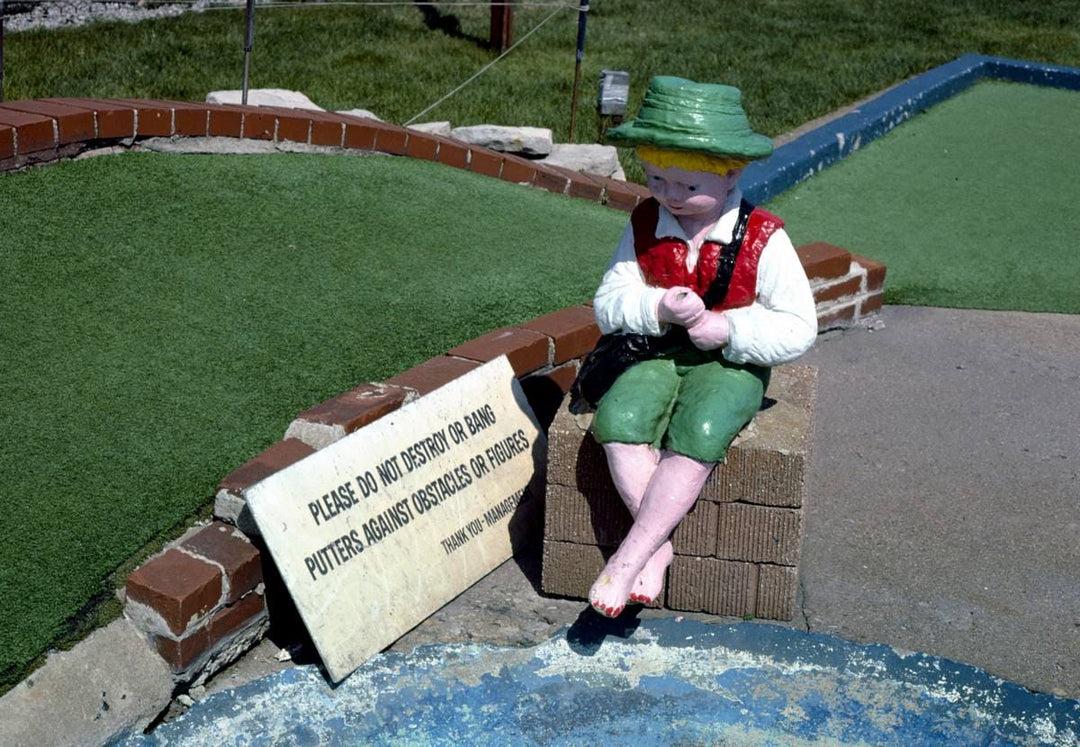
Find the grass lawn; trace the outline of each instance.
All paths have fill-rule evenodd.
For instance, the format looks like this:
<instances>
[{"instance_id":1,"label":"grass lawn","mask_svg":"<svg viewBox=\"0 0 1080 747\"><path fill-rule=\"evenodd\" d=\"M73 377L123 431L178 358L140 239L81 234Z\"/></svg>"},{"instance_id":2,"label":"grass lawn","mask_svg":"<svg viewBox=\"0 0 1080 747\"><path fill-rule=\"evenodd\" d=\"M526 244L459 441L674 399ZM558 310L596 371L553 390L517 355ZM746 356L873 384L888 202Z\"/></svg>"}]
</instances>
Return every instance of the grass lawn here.
<instances>
[{"instance_id":1,"label":"grass lawn","mask_svg":"<svg viewBox=\"0 0 1080 747\"><path fill-rule=\"evenodd\" d=\"M8 435L0 444L0 501L5 517L0 534L0 686L14 684L28 663L84 617L87 600L112 594L107 578L144 544L208 504L219 479L281 437L295 413L363 382L385 378L497 326L516 323L590 298L622 230L626 215L591 204L421 161L380 157L358 158L293 155L221 157L127 154L66 163L0 178L0 276L6 280L0 303L1 426Z\"/></svg>"},{"instance_id":2,"label":"grass lawn","mask_svg":"<svg viewBox=\"0 0 1080 747\"><path fill-rule=\"evenodd\" d=\"M824 239L887 264L886 301L891 303L968 308L1080 313L1080 265L1076 253L1076 238L1080 233L1080 187L1077 182L1080 164L1080 92L987 81L939 105L774 200L768 207L784 217L796 244Z\"/></svg>"},{"instance_id":3,"label":"grass lawn","mask_svg":"<svg viewBox=\"0 0 1080 747\"><path fill-rule=\"evenodd\" d=\"M1080 67L1080 4L1075 0L1044 0L1022 3L1011 0L768 0L754 3L704 2L697 0L594 0L590 7L576 140L593 142L599 133L594 104L599 71L604 68L630 71L633 112L650 76L669 74L736 85L744 90L749 117L759 130L773 136L969 51ZM490 15L488 6L340 6L329 3L258 8L251 77L251 87L297 89L327 109L362 107L398 124L410 119L497 56L486 47ZM232 7L131 25L120 22L100 23L78 29L8 33L5 90L8 99L54 96L124 96L203 100L210 90L240 88L244 10ZM552 128L561 142L567 140L578 13L564 9L496 66L422 119L466 123L527 124ZM514 12L517 39L552 13L550 7L520 7Z\"/></svg>"}]
</instances>

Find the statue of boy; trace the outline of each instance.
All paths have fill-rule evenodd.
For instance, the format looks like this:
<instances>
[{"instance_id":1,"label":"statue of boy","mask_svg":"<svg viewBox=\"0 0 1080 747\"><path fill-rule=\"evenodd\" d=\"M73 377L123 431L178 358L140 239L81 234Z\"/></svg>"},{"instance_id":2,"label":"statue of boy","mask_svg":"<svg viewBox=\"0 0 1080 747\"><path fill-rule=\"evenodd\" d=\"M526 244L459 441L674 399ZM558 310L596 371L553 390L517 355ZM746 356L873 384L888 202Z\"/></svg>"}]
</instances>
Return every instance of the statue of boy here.
<instances>
[{"instance_id":1,"label":"statue of boy","mask_svg":"<svg viewBox=\"0 0 1080 747\"><path fill-rule=\"evenodd\" d=\"M637 205L594 298L595 316L603 336L575 384L575 394L597 408L590 430L604 449L615 486L634 519L633 527L590 589L590 604L603 615L618 616L629 601L646 604L658 597L673 551L668 537L691 508L716 463L722 461L732 440L760 408L771 367L794 360L811 346L817 333L815 306L807 278L779 218L746 202L735 184L745 164L772 153L771 140L751 130L737 88L664 76L652 78L636 118L608 132L609 141L637 148L652 197Z\"/></svg>"}]
</instances>

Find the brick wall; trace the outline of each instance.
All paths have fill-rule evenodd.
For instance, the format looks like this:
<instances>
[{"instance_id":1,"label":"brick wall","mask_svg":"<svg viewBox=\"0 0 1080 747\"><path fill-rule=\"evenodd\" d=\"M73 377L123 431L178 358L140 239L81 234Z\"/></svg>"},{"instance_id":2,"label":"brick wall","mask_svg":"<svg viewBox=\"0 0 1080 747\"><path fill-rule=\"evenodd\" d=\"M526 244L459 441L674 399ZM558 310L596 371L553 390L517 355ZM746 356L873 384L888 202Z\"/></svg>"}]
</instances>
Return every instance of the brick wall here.
<instances>
[{"instance_id":1,"label":"brick wall","mask_svg":"<svg viewBox=\"0 0 1080 747\"><path fill-rule=\"evenodd\" d=\"M577 372L578 362L599 336L589 305L564 309L517 326L497 329L384 381L362 385L299 413L279 441L225 477L219 485L214 508L219 521L193 530L132 573L125 588L127 614L146 632L173 670L178 682L191 683L205 679L263 634L268 623L261 578L268 559L249 539L258 533L241 497L244 488L503 353L507 355L544 427L548 426ZM649 195L641 185L586 175L386 123L341 114L276 108L133 99L52 98L0 104L0 172L14 171L67 158L101 147L128 147L148 137L232 137L352 149L363 149L439 162L449 166L629 211ZM881 307L885 266L820 242L798 249L814 290L821 329L854 324ZM755 575L755 598L786 598L791 580L768 571ZM717 521L755 523L757 516L728 514L718 508ZM717 566L719 574L743 573L737 567ZM680 543L700 541L682 529Z\"/></svg>"}]
</instances>

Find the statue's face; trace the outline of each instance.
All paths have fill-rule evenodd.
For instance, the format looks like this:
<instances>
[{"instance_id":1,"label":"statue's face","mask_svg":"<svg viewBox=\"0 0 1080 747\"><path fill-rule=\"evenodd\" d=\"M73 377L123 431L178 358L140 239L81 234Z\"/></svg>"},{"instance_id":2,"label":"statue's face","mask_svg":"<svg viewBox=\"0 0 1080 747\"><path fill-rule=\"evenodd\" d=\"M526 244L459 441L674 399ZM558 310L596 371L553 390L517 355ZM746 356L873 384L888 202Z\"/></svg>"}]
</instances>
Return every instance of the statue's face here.
<instances>
[{"instance_id":1,"label":"statue's face","mask_svg":"<svg viewBox=\"0 0 1080 747\"><path fill-rule=\"evenodd\" d=\"M721 176L710 172L690 171L677 167L661 168L643 161L643 167L647 177L647 185L652 195L675 216L702 219L719 218L728 194L735 185L741 170L733 171Z\"/></svg>"}]
</instances>

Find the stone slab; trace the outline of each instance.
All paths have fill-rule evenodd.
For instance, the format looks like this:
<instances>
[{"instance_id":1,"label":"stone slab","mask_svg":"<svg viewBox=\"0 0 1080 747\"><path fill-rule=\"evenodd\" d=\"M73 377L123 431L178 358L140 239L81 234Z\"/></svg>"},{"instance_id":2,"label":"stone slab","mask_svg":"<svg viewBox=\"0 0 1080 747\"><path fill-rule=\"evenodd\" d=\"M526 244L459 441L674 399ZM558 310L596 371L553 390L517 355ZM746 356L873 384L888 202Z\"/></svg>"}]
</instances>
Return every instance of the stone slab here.
<instances>
[{"instance_id":1,"label":"stone slab","mask_svg":"<svg viewBox=\"0 0 1080 747\"><path fill-rule=\"evenodd\" d=\"M121 731L137 732L146 727L169 703L173 687L173 679L166 664L129 622L121 619L95 632L69 651L53 653L42 667L0 698L0 745L99 745Z\"/></svg>"},{"instance_id":2,"label":"stone slab","mask_svg":"<svg viewBox=\"0 0 1080 747\"><path fill-rule=\"evenodd\" d=\"M528 127L516 127L486 124L456 127L450 132L453 138L470 144L479 145L501 152L537 156L543 156L551 153L553 146L552 130L546 128Z\"/></svg>"},{"instance_id":3,"label":"stone slab","mask_svg":"<svg viewBox=\"0 0 1080 747\"><path fill-rule=\"evenodd\" d=\"M252 106L266 106L301 109L316 111L326 111L313 102L304 93L285 89L249 89L247 103ZM210 92L206 98L206 102L216 104L230 104L237 105L241 103L242 97L242 90L221 90Z\"/></svg>"},{"instance_id":4,"label":"stone slab","mask_svg":"<svg viewBox=\"0 0 1080 747\"><path fill-rule=\"evenodd\" d=\"M245 498L331 677L337 681L511 556L510 523L531 479L543 470L547 444L504 355L245 490Z\"/></svg>"}]
</instances>

